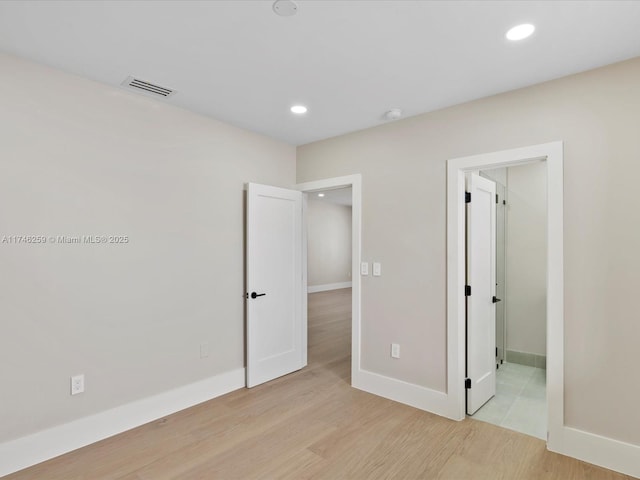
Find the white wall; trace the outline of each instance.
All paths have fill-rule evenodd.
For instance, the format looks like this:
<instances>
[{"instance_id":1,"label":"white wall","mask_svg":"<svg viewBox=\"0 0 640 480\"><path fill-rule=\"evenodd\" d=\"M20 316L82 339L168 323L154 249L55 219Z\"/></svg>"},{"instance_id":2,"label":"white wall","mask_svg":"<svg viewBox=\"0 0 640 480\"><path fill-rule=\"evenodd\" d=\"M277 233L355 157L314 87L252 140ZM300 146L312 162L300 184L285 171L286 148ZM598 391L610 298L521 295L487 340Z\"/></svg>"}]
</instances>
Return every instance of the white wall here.
<instances>
[{"instance_id":1,"label":"white wall","mask_svg":"<svg viewBox=\"0 0 640 480\"><path fill-rule=\"evenodd\" d=\"M637 133L640 98L640 58L596 70L299 147L296 178L301 182L357 173L362 173L363 224L362 231L363 260L376 258L384 263L383 277L362 277L362 369L441 391L446 387L446 159L564 140L565 410L566 425L640 446L640 411L637 407L640 385L628 380L637 377L636 365L640 364L640 324L636 315L635 293L640 287L640 256L636 254L640 238L636 181L640 173L640 144ZM389 358L390 339L401 344L402 358Z\"/></svg>"},{"instance_id":2,"label":"white wall","mask_svg":"<svg viewBox=\"0 0 640 480\"><path fill-rule=\"evenodd\" d=\"M290 187L295 181L295 147L134 94L1 54L0 65L0 235L128 235L129 243L121 245L35 245L0 243L0 386L0 443L244 366L243 253L243 184L250 181ZM69 376L81 373L86 375L86 393L70 397ZM210 355L200 360L200 342L208 342Z\"/></svg>"},{"instance_id":3,"label":"white wall","mask_svg":"<svg viewBox=\"0 0 640 480\"><path fill-rule=\"evenodd\" d=\"M547 258L546 223L547 219L546 182L546 165L542 162L507 168L507 184L508 188L507 211L506 286L507 350L546 355L546 262Z\"/></svg>"},{"instance_id":4,"label":"white wall","mask_svg":"<svg viewBox=\"0 0 640 480\"><path fill-rule=\"evenodd\" d=\"M307 205L308 257L308 286L320 286L347 282L351 282L351 207L332 203L319 199L314 199L313 195L309 195Z\"/></svg>"}]
</instances>

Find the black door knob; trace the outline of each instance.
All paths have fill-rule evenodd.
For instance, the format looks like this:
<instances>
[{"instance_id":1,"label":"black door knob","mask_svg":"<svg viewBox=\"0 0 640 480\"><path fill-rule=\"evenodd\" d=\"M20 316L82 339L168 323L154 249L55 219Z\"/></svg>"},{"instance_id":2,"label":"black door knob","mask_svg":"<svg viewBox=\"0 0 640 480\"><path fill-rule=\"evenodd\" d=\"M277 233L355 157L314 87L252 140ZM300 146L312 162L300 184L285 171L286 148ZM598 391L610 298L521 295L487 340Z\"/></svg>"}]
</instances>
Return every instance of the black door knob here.
<instances>
[{"instance_id":1,"label":"black door knob","mask_svg":"<svg viewBox=\"0 0 640 480\"><path fill-rule=\"evenodd\" d=\"M495 296L493 296L492 299L492 303L496 303L501 301L503 301Z\"/></svg>"},{"instance_id":2,"label":"black door knob","mask_svg":"<svg viewBox=\"0 0 640 480\"><path fill-rule=\"evenodd\" d=\"M261 296L265 296L267 294L265 293L261 293L259 294L255 292L252 292L250 296L251 296L252 299L254 299Z\"/></svg>"}]
</instances>

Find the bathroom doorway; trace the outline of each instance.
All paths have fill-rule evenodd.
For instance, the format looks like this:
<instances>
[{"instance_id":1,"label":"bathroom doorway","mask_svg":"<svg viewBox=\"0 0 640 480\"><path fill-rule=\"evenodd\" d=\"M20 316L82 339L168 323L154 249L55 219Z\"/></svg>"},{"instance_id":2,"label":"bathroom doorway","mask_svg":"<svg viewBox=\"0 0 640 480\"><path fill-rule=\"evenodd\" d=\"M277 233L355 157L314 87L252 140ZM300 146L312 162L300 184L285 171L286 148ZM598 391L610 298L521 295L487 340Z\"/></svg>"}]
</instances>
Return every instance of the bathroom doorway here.
<instances>
[{"instance_id":1,"label":"bathroom doorway","mask_svg":"<svg viewBox=\"0 0 640 480\"><path fill-rule=\"evenodd\" d=\"M547 424L546 383L546 316L547 214L546 167L543 161L522 165L518 165L479 171L481 176L495 183L496 188L495 297L495 340L496 386L495 395L473 414L473 418L531 435L546 440Z\"/></svg>"}]
</instances>

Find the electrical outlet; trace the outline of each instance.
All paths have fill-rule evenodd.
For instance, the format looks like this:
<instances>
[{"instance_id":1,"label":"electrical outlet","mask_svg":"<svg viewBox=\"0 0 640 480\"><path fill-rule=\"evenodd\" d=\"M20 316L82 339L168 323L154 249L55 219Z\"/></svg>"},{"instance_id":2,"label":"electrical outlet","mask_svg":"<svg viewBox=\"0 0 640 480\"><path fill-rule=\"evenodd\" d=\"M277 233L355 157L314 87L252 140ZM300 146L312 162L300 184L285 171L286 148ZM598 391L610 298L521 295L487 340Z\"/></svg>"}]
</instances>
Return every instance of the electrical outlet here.
<instances>
[{"instance_id":1,"label":"electrical outlet","mask_svg":"<svg viewBox=\"0 0 640 480\"><path fill-rule=\"evenodd\" d=\"M396 359L400 358L400 345L398 344L392 343L391 346L391 357Z\"/></svg>"},{"instance_id":2,"label":"electrical outlet","mask_svg":"<svg viewBox=\"0 0 640 480\"><path fill-rule=\"evenodd\" d=\"M79 394L84 392L85 388L84 378L84 374L80 374L82 375L71 376L71 395L74 395Z\"/></svg>"},{"instance_id":3,"label":"electrical outlet","mask_svg":"<svg viewBox=\"0 0 640 480\"><path fill-rule=\"evenodd\" d=\"M200 357L201 359L206 358L209 356L209 344L205 342L200 344Z\"/></svg>"}]
</instances>

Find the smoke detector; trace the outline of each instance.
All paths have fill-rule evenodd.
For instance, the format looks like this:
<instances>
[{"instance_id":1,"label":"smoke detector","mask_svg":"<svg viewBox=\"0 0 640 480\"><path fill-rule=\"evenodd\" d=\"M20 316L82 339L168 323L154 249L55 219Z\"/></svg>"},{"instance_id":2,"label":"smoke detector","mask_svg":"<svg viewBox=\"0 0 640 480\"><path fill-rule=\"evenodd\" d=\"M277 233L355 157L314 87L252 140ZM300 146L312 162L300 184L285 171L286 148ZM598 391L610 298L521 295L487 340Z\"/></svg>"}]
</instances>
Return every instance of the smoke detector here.
<instances>
[{"instance_id":1,"label":"smoke detector","mask_svg":"<svg viewBox=\"0 0 640 480\"><path fill-rule=\"evenodd\" d=\"M275 13L280 16L286 17L287 16L292 16L296 14L298 7L296 3L291 0L276 0L273 4L272 8Z\"/></svg>"},{"instance_id":2,"label":"smoke detector","mask_svg":"<svg viewBox=\"0 0 640 480\"><path fill-rule=\"evenodd\" d=\"M384 113L383 118L388 121L392 121L397 120L402 117L402 110L398 108L394 108Z\"/></svg>"}]
</instances>

